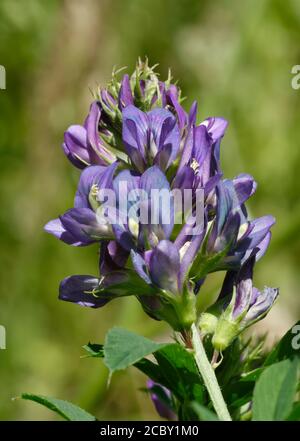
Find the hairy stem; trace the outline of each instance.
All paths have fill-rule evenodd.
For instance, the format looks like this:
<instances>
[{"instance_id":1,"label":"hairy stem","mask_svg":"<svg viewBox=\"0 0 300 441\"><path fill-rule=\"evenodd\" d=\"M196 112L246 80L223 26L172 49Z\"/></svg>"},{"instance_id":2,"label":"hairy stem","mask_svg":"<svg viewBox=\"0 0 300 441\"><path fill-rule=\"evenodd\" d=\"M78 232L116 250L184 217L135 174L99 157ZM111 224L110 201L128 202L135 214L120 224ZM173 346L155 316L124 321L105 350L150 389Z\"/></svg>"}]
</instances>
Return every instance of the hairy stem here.
<instances>
[{"instance_id":1,"label":"hairy stem","mask_svg":"<svg viewBox=\"0 0 300 441\"><path fill-rule=\"evenodd\" d=\"M191 329L192 331L192 340L194 351L195 360L208 392L216 412L220 420L225 421L231 421L231 417L229 413L218 383L214 370L210 363L208 359L197 328L195 324L193 324Z\"/></svg>"}]
</instances>

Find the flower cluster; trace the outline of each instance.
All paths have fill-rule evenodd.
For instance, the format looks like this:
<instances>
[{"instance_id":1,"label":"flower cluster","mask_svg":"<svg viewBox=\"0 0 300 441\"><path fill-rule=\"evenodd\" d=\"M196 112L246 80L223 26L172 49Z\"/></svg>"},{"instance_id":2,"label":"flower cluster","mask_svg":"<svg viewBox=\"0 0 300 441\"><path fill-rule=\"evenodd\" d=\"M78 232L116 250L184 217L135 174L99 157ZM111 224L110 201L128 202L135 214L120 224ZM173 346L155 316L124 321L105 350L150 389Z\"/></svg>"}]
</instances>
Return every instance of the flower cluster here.
<instances>
[{"instance_id":1,"label":"flower cluster","mask_svg":"<svg viewBox=\"0 0 300 441\"><path fill-rule=\"evenodd\" d=\"M57 218L47 223L44 229L69 245L82 246L97 243L100 248L99 276L73 275L61 281L59 298L85 306L97 308L118 297L133 295L138 299L146 313L155 319L167 321L174 330L186 335L194 322L199 322L202 334L210 334L215 348L223 351L244 328L265 316L277 297L278 290L266 288L261 292L252 286L253 265L264 255L271 238L270 229L275 219L269 215L250 220L244 203L256 191L256 182L249 174L241 174L232 179L224 179L220 164L220 144L228 125L225 119L213 116L197 124L197 102L187 112L183 109L180 89L172 80L171 75L164 83L147 63L139 61L132 76L125 74L119 81L119 73L114 73L108 86L97 91L84 124L70 126L64 136L63 150L72 164L82 170L73 207ZM204 281L207 275L217 271L226 271L224 283L217 302L212 306L202 300L206 297ZM189 194L189 210L182 209L186 201L175 201L176 190L182 195ZM196 214L200 208L201 222ZM204 304L211 307L207 310L202 309Z\"/></svg>"}]
</instances>

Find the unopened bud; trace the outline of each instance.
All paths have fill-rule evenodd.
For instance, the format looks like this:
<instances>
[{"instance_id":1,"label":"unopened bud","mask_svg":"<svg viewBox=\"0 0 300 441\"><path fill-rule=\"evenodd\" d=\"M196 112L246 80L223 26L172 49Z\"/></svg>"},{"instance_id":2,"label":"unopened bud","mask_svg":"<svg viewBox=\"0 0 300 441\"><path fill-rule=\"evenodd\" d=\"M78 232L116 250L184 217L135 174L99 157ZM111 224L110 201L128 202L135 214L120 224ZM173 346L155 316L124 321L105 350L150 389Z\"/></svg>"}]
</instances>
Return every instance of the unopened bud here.
<instances>
[{"instance_id":1,"label":"unopened bud","mask_svg":"<svg viewBox=\"0 0 300 441\"><path fill-rule=\"evenodd\" d=\"M215 349L219 351L223 351L229 346L239 333L240 331L238 323L231 321L226 318L221 316L218 322L212 339L212 343Z\"/></svg>"},{"instance_id":2,"label":"unopened bud","mask_svg":"<svg viewBox=\"0 0 300 441\"><path fill-rule=\"evenodd\" d=\"M203 313L200 318L199 325L199 327L201 331L201 335L206 336L204 335L209 335L214 334L215 331L217 326L218 320L218 318L214 315L210 313Z\"/></svg>"}]
</instances>

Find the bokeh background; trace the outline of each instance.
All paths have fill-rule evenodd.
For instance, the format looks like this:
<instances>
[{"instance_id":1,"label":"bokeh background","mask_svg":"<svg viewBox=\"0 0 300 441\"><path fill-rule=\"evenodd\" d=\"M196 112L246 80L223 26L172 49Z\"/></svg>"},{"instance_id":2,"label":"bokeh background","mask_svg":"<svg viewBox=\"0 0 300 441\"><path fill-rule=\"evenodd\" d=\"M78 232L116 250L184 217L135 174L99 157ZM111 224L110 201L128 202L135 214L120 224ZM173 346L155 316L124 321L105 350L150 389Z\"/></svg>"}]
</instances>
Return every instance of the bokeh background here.
<instances>
[{"instance_id":1,"label":"bokeh background","mask_svg":"<svg viewBox=\"0 0 300 441\"><path fill-rule=\"evenodd\" d=\"M168 329L146 317L135 300L130 298L111 303L102 310L90 310L56 300L59 281L69 274L97 274L97 247L77 249L66 246L43 232L43 224L71 206L78 176L63 155L61 148L64 130L71 124L83 122L92 98L89 89L108 82L113 65L134 68L137 57L147 55L151 63L160 62L159 71L164 79L170 66L184 91L187 107L196 98L199 102L200 119L213 115L226 117L231 123L222 146L222 162L227 178L244 171L253 174L259 183L257 193L249 204L253 217L271 213L277 218L270 249L256 269L256 285L280 286L280 299L272 312L256 329L257 334L269 331L269 344L284 333L299 317L300 213L299 191L300 187L300 92L291 88L291 67L300 63L300 4L298 0L247 0L243 1L157 0L0 0L0 63L7 68L7 90L0 90L0 242L0 323L7 329L7 349L0 351L0 420L56 419L55 415L33 403L10 400L22 392L39 393L73 401L103 419L150 419L156 417L149 399L139 389L144 387L145 378L131 369L114 376L107 390L107 371L100 360L81 359L83 345L89 341L102 343L108 327L118 325L157 339L168 337ZM220 279L214 276L209 281L208 289L217 289Z\"/></svg>"}]
</instances>

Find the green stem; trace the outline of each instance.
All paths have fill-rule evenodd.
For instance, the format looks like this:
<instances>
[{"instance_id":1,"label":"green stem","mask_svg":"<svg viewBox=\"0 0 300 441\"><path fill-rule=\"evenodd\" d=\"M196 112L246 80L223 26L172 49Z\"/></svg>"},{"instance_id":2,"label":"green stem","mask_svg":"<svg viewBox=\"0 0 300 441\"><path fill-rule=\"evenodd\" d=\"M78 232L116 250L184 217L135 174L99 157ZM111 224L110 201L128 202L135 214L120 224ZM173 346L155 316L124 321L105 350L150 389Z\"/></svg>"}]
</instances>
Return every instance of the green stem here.
<instances>
[{"instance_id":1,"label":"green stem","mask_svg":"<svg viewBox=\"0 0 300 441\"><path fill-rule=\"evenodd\" d=\"M194 351L195 360L208 392L216 412L220 420L225 421L232 421L231 417L229 413L218 383L214 370L211 365L208 359L197 328L195 324L193 324L191 329L192 331L192 340Z\"/></svg>"}]
</instances>

